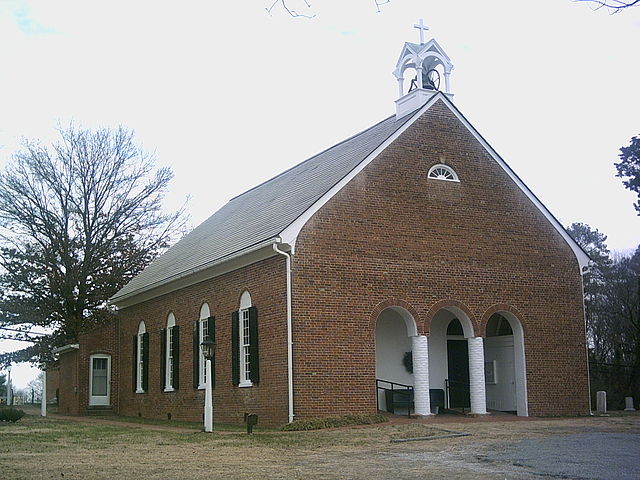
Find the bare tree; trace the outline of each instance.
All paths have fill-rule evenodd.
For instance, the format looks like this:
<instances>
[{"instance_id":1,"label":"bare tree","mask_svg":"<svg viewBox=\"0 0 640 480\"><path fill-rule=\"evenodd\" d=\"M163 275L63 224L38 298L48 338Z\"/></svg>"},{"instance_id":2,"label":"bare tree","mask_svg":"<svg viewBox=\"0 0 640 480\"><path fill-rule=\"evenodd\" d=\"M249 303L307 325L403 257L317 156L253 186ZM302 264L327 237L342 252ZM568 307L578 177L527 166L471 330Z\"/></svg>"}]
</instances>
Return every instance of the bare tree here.
<instances>
[{"instance_id":1,"label":"bare tree","mask_svg":"<svg viewBox=\"0 0 640 480\"><path fill-rule=\"evenodd\" d=\"M163 250L183 228L185 220L183 210L167 214L162 208L163 198L173 174L168 168L154 169L154 159L134 144L133 133L125 128L86 130L72 126L59 130L60 139L49 148L35 141L24 140L22 147L0 175L0 338L16 338L32 342L30 346L17 352L0 355L0 364L16 361L43 362L50 359L52 347L75 341L81 333L111 319L113 314L106 301ZM35 326L45 327L50 333L36 337L27 333Z\"/></svg>"},{"instance_id":2,"label":"bare tree","mask_svg":"<svg viewBox=\"0 0 640 480\"><path fill-rule=\"evenodd\" d=\"M280 6L292 17L313 18L317 15L314 13L303 13L295 7L291 7L291 3L287 0L272 0L269 6L264 9L271 15L276 6ZM391 0L373 0L377 13L382 12L380 7L391 2ZM312 7L311 3L307 0L298 0L298 4L307 9L311 9Z\"/></svg>"},{"instance_id":3,"label":"bare tree","mask_svg":"<svg viewBox=\"0 0 640 480\"><path fill-rule=\"evenodd\" d=\"M575 0L573 1L586 2L594 4L596 9L605 8L609 9L611 13L617 13L627 8L640 5L640 0Z\"/></svg>"}]
</instances>

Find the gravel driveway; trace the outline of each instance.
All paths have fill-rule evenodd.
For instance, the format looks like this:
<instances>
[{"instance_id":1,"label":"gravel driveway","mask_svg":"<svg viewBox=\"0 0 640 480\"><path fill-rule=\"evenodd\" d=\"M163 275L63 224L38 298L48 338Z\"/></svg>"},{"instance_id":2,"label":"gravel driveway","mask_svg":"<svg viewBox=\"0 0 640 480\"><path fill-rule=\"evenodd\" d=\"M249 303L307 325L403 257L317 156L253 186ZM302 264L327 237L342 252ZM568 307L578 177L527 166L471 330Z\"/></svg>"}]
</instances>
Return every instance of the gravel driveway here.
<instances>
[{"instance_id":1,"label":"gravel driveway","mask_svg":"<svg viewBox=\"0 0 640 480\"><path fill-rule=\"evenodd\" d=\"M594 432L588 433L555 436L544 438L523 440L513 445L504 446L504 452L485 455L485 460L492 462L504 462L523 467L538 475L574 479L601 479L634 480L640 479L640 433L620 433Z\"/></svg>"}]
</instances>

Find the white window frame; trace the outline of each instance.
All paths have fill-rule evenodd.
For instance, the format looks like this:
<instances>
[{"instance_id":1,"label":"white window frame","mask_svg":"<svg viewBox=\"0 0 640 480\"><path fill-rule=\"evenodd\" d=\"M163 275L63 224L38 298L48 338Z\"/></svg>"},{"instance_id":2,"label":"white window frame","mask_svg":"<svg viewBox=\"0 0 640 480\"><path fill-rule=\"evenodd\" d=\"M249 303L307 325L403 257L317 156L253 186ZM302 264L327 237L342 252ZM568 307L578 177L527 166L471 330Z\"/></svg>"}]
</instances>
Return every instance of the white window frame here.
<instances>
[{"instance_id":1,"label":"white window frame","mask_svg":"<svg viewBox=\"0 0 640 480\"><path fill-rule=\"evenodd\" d=\"M174 391L173 382L173 354L172 349L173 341L172 343L173 328L176 325L174 313L170 312L167 319L165 345L165 369L164 392L170 392Z\"/></svg>"},{"instance_id":2,"label":"white window frame","mask_svg":"<svg viewBox=\"0 0 640 480\"><path fill-rule=\"evenodd\" d=\"M210 310L208 304L204 303L200 310L200 316L198 324L199 333L198 334L199 342L198 340L199 360L199 374L198 389L205 389L206 385L206 360L203 354L202 349L200 346L204 340L205 336L205 331L207 327L207 321L210 317Z\"/></svg>"},{"instance_id":3,"label":"white window frame","mask_svg":"<svg viewBox=\"0 0 640 480\"><path fill-rule=\"evenodd\" d=\"M143 376L144 372L143 355L143 337L146 332L144 321L141 321L139 325L137 336L137 350L136 367L137 371L136 382L136 393L146 393L143 389Z\"/></svg>"},{"instance_id":4,"label":"white window frame","mask_svg":"<svg viewBox=\"0 0 640 480\"><path fill-rule=\"evenodd\" d=\"M427 177L433 180L439 180L453 182L460 182L459 178L456 172L450 166L443 164L436 164L429 169ZM431 177L432 173L437 169L443 169L450 173L454 177L450 179L448 178L444 178L439 176L437 177Z\"/></svg>"},{"instance_id":5,"label":"white window frame","mask_svg":"<svg viewBox=\"0 0 640 480\"><path fill-rule=\"evenodd\" d=\"M101 405L99 406L110 405L110 397L111 389L110 391L111 375L111 355L107 354L92 354L89 358L89 406L94 406ZM96 396L93 395L93 365L94 359L107 359L107 365L106 390L106 395ZM96 399L96 397L103 397L107 399L102 403L102 398Z\"/></svg>"},{"instance_id":6,"label":"white window frame","mask_svg":"<svg viewBox=\"0 0 640 480\"><path fill-rule=\"evenodd\" d=\"M239 359L240 363L239 370L240 374L239 383L239 387L250 387L254 385L250 379L250 362L249 364L251 342L249 326L249 309L252 305L251 301L251 297L248 291L244 291L241 297L238 315L239 347Z\"/></svg>"}]
</instances>

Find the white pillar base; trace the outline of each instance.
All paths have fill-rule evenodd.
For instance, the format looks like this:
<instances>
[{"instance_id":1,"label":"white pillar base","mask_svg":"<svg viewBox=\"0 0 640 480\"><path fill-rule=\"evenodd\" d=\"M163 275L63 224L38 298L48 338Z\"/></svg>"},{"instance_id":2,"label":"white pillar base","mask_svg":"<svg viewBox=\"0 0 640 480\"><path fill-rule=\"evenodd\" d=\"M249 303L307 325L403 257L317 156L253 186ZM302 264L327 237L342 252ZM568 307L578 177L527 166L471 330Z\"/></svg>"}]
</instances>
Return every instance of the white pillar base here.
<instances>
[{"instance_id":1,"label":"white pillar base","mask_svg":"<svg viewBox=\"0 0 640 480\"><path fill-rule=\"evenodd\" d=\"M413 364L414 386L414 406L415 414L419 416L424 416L431 415L430 404L429 379L429 365L428 342L428 337L421 335L412 337L412 354Z\"/></svg>"},{"instance_id":2,"label":"white pillar base","mask_svg":"<svg viewBox=\"0 0 640 480\"><path fill-rule=\"evenodd\" d=\"M470 337L468 340L469 364L470 394L471 414L487 414L486 405L486 395L484 369L484 350L482 337Z\"/></svg>"}]
</instances>

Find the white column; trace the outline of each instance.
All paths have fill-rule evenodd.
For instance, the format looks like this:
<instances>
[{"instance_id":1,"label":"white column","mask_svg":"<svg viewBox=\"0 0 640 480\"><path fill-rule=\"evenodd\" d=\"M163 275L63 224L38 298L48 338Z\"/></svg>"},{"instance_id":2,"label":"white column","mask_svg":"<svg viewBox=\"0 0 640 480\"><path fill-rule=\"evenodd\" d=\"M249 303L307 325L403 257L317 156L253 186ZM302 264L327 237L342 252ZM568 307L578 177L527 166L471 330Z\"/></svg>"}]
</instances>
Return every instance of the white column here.
<instances>
[{"instance_id":1,"label":"white column","mask_svg":"<svg viewBox=\"0 0 640 480\"><path fill-rule=\"evenodd\" d=\"M399 90L399 97L397 98L401 98L403 95L404 94L403 90L404 82L404 78L402 77L397 77L398 86Z\"/></svg>"},{"instance_id":2,"label":"white column","mask_svg":"<svg viewBox=\"0 0 640 480\"><path fill-rule=\"evenodd\" d=\"M450 77L450 72L445 71L444 73L445 81L445 93L449 93L451 92Z\"/></svg>"},{"instance_id":3,"label":"white column","mask_svg":"<svg viewBox=\"0 0 640 480\"><path fill-rule=\"evenodd\" d=\"M485 387L484 364L484 350L482 337L470 337L468 340L469 364L470 391L471 413L480 414L486 414L486 396Z\"/></svg>"},{"instance_id":4,"label":"white column","mask_svg":"<svg viewBox=\"0 0 640 480\"><path fill-rule=\"evenodd\" d=\"M47 413L46 400L47 396L46 381L47 374L46 370L43 370L42 390L41 407L41 415L42 417L46 417Z\"/></svg>"},{"instance_id":5,"label":"white column","mask_svg":"<svg viewBox=\"0 0 640 480\"><path fill-rule=\"evenodd\" d=\"M425 335L412 336L412 354L414 382L414 402L415 414L422 416L431 415L430 406L429 377L429 366L428 343L428 339Z\"/></svg>"},{"instance_id":6,"label":"white column","mask_svg":"<svg viewBox=\"0 0 640 480\"><path fill-rule=\"evenodd\" d=\"M212 392L211 369L211 360L206 359L205 363L206 367L206 371L205 400L204 423L204 432L213 432L213 409Z\"/></svg>"},{"instance_id":7,"label":"white column","mask_svg":"<svg viewBox=\"0 0 640 480\"><path fill-rule=\"evenodd\" d=\"M422 75L423 71L423 67L421 66L417 67L416 66L417 78L417 84L418 88L423 88L423 77Z\"/></svg>"}]
</instances>

